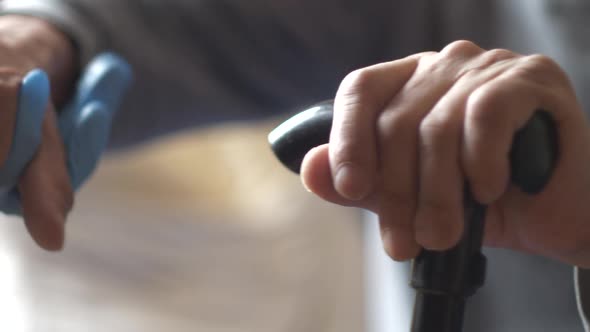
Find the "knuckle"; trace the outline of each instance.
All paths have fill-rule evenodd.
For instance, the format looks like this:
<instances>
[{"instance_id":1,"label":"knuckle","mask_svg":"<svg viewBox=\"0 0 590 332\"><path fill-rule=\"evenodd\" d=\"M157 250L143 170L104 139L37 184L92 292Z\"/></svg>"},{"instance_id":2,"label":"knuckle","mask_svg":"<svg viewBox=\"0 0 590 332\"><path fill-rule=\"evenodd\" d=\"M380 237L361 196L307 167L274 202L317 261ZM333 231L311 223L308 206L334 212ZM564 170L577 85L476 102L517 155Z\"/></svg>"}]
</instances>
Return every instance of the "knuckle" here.
<instances>
[{"instance_id":1,"label":"knuckle","mask_svg":"<svg viewBox=\"0 0 590 332\"><path fill-rule=\"evenodd\" d=\"M517 56L516 53L506 49L492 49L482 54L482 56L485 60L485 63L490 64L513 58Z\"/></svg>"},{"instance_id":2,"label":"knuckle","mask_svg":"<svg viewBox=\"0 0 590 332\"><path fill-rule=\"evenodd\" d=\"M446 46L441 52L441 56L446 57L460 57L471 56L480 53L484 50L474 43L470 41L464 40L459 40L451 43Z\"/></svg>"},{"instance_id":3,"label":"knuckle","mask_svg":"<svg viewBox=\"0 0 590 332\"><path fill-rule=\"evenodd\" d=\"M477 78L482 72L484 72L492 66L498 63L500 63L509 59L513 59L517 56L514 52L504 49L494 49L482 53L475 58L470 64L462 69L458 74L459 79L464 80L466 79L469 80L473 78Z\"/></svg>"},{"instance_id":4,"label":"knuckle","mask_svg":"<svg viewBox=\"0 0 590 332\"><path fill-rule=\"evenodd\" d=\"M436 57L439 53L440 52L432 51L423 51L425 52L421 52L413 54L405 58L410 58L414 59L418 61L429 58Z\"/></svg>"},{"instance_id":5,"label":"knuckle","mask_svg":"<svg viewBox=\"0 0 590 332\"><path fill-rule=\"evenodd\" d=\"M372 69L367 68L362 68L353 71L346 75L342 81L340 85L339 92L346 95L353 94L362 94L367 91L371 90L373 86L374 77Z\"/></svg>"},{"instance_id":6,"label":"knuckle","mask_svg":"<svg viewBox=\"0 0 590 332\"><path fill-rule=\"evenodd\" d=\"M424 56L419 59L416 71L416 75L413 76L408 85L415 89L430 85L435 81L449 82L454 79L455 74L454 71L455 66L450 65L458 58L456 55L447 53L441 51L440 53L436 53L426 56Z\"/></svg>"},{"instance_id":7,"label":"knuckle","mask_svg":"<svg viewBox=\"0 0 590 332\"><path fill-rule=\"evenodd\" d=\"M377 119L377 131L378 137L382 142L386 141L387 142L391 141L398 142L410 142L411 137L415 135L419 120L411 113L399 113L394 110L386 111Z\"/></svg>"},{"instance_id":8,"label":"knuckle","mask_svg":"<svg viewBox=\"0 0 590 332\"><path fill-rule=\"evenodd\" d=\"M342 142L338 144L331 145L329 148L333 150L332 154L334 157L336 163L340 167L345 164L357 164L361 163L364 159L364 154L365 150L359 149L353 140L347 140Z\"/></svg>"},{"instance_id":9,"label":"knuckle","mask_svg":"<svg viewBox=\"0 0 590 332\"><path fill-rule=\"evenodd\" d=\"M368 68L362 68L349 73L342 81L338 89L335 100L334 110L337 112L341 110L349 110L356 109L357 106L365 104L372 104L374 100L373 92L375 91L375 78L374 71Z\"/></svg>"},{"instance_id":10,"label":"knuckle","mask_svg":"<svg viewBox=\"0 0 590 332\"><path fill-rule=\"evenodd\" d=\"M478 89L469 95L466 103L467 115L470 121L477 123L490 123L496 116L494 110L497 110L500 105L497 105L500 103L498 91L496 89L488 87L483 87Z\"/></svg>"},{"instance_id":11,"label":"knuckle","mask_svg":"<svg viewBox=\"0 0 590 332\"><path fill-rule=\"evenodd\" d=\"M534 55L525 56L523 59L523 63L531 67L543 69L548 70L546 69L553 70L559 68L559 65L551 58L545 55L541 54L532 54Z\"/></svg>"},{"instance_id":12,"label":"knuckle","mask_svg":"<svg viewBox=\"0 0 590 332\"><path fill-rule=\"evenodd\" d=\"M520 65L513 68L509 74L513 76L517 79L521 79L535 83L544 86L564 85L563 84L569 85L569 80L566 73L565 73L557 62L548 56L540 54L534 54L522 58Z\"/></svg>"},{"instance_id":13,"label":"knuckle","mask_svg":"<svg viewBox=\"0 0 590 332\"><path fill-rule=\"evenodd\" d=\"M449 118L433 116L428 116L423 119L419 126L419 130L418 130L421 141L427 146L423 146L423 148L427 148L433 145L439 146L444 144L452 140L454 136L451 130L452 122Z\"/></svg>"}]
</instances>

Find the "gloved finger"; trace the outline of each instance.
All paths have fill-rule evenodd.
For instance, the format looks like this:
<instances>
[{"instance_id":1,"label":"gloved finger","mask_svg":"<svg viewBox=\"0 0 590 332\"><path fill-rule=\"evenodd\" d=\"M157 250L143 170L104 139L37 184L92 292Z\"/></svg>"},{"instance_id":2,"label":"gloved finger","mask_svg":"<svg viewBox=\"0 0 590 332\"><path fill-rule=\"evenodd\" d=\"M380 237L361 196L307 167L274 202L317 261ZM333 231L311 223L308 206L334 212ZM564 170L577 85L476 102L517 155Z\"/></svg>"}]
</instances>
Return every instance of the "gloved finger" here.
<instances>
[{"instance_id":1,"label":"gloved finger","mask_svg":"<svg viewBox=\"0 0 590 332\"><path fill-rule=\"evenodd\" d=\"M27 74L23 80L21 86L18 99L18 105L10 149L6 160L2 166L0 173L0 185L6 185L15 182L23 168L35 153L41 139L41 127L46 107L49 100L49 81L46 74L40 70L35 70Z\"/></svg>"},{"instance_id":2,"label":"gloved finger","mask_svg":"<svg viewBox=\"0 0 590 332\"><path fill-rule=\"evenodd\" d=\"M103 53L95 58L89 65L78 86L78 92L76 102L81 106L93 101L99 101L105 105L108 110L115 111L119 106L126 91L132 80L132 71L130 65L124 60L115 54L109 53Z\"/></svg>"},{"instance_id":3,"label":"gloved finger","mask_svg":"<svg viewBox=\"0 0 590 332\"><path fill-rule=\"evenodd\" d=\"M129 64L119 57L110 53L106 53L98 56L89 64L79 80L75 94L72 100L67 107L62 110L59 119L60 131L64 140L68 140L74 124L78 115L87 104L96 101L103 103L105 109L111 112L117 110L126 91L132 80L132 73Z\"/></svg>"},{"instance_id":4,"label":"gloved finger","mask_svg":"<svg viewBox=\"0 0 590 332\"><path fill-rule=\"evenodd\" d=\"M101 102L92 102L85 106L78 115L74 123L73 129L68 140L64 142L67 152L68 150L67 162L71 183L76 191L88 177L93 173L108 142L112 116L108 109Z\"/></svg>"},{"instance_id":5,"label":"gloved finger","mask_svg":"<svg viewBox=\"0 0 590 332\"><path fill-rule=\"evenodd\" d=\"M59 126L68 156L68 168L74 189L78 189L81 185L94 171L102 153L106 147L110 133L110 127L113 114L118 107L125 92L131 81L131 69L125 61L115 55L108 53L99 56L89 64L80 81L73 100L59 116Z\"/></svg>"},{"instance_id":6,"label":"gloved finger","mask_svg":"<svg viewBox=\"0 0 590 332\"><path fill-rule=\"evenodd\" d=\"M19 179L18 186L22 207L22 212L28 232L38 245L47 250L59 250L63 247L64 239L64 227L66 218L73 205L73 193L66 166L66 156L58 130L54 110L49 110L46 114L42 128L42 139L37 152L34 157L24 170Z\"/></svg>"},{"instance_id":7,"label":"gloved finger","mask_svg":"<svg viewBox=\"0 0 590 332\"><path fill-rule=\"evenodd\" d=\"M41 139L41 129L44 116L50 96L49 80L46 74L40 70L33 70L27 74L21 83L18 98L18 104L15 116L14 128L11 132L12 139L10 143L10 149L5 161L0 170L0 211L9 214L21 214L19 195L15 187L18 179L24 168L31 159L37 150ZM5 111L9 113L15 113L8 110Z\"/></svg>"}]
</instances>

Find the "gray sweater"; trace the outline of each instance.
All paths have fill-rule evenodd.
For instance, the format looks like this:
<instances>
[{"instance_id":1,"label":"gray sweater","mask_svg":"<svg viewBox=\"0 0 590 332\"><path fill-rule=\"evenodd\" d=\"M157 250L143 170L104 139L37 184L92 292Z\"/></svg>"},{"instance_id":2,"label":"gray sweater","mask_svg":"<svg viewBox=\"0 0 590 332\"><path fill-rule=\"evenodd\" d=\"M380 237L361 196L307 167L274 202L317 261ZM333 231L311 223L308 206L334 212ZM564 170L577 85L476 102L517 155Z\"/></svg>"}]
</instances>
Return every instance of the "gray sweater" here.
<instances>
[{"instance_id":1,"label":"gray sweater","mask_svg":"<svg viewBox=\"0 0 590 332\"><path fill-rule=\"evenodd\" d=\"M3 11L41 16L55 23L69 34L80 50L83 64L100 51L111 50L123 55L133 65L137 80L114 124L113 146L121 146L178 130L223 121L252 120L284 113L332 96L344 74L362 66L426 50L436 50L453 40L470 39L487 48L502 47L525 53L544 53L556 59L570 75L586 108L590 105L590 94L584 94L590 84L590 23L590 2L582 0L445 0L363 0L37 0L5 0L1 6ZM488 249L490 264L487 286L470 302L465 331L583 331L582 325L577 314L571 267L542 258Z\"/></svg>"}]
</instances>

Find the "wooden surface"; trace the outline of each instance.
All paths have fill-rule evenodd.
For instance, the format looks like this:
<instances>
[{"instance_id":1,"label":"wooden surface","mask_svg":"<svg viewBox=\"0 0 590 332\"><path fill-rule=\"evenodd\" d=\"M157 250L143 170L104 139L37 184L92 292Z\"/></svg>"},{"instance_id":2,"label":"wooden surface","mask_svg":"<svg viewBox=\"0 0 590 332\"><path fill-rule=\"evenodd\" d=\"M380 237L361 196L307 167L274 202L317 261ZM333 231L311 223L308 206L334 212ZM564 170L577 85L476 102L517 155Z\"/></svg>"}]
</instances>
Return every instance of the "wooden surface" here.
<instances>
[{"instance_id":1,"label":"wooden surface","mask_svg":"<svg viewBox=\"0 0 590 332\"><path fill-rule=\"evenodd\" d=\"M358 212L321 203L301 188L298 178L290 174L275 162L267 146L265 134L270 127L264 125L255 128L239 127L178 135L123 153L114 154L105 159L96 175L77 197L76 207L69 221L66 249L60 254L49 254L37 249L27 237L20 220L4 218L0 223L0 330L14 332L126 331L287 332L342 332L363 331L362 263Z\"/></svg>"}]
</instances>

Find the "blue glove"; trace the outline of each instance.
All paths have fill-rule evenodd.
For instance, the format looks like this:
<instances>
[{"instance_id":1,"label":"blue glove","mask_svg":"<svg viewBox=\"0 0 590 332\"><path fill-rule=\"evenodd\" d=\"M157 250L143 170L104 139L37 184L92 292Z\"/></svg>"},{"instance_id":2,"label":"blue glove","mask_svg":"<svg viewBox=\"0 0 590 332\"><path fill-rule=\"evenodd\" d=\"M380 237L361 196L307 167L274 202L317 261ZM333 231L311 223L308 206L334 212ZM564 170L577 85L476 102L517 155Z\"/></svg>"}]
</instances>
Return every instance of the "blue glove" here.
<instances>
[{"instance_id":1,"label":"blue glove","mask_svg":"<svg viewBox=\"0 0 590 332\"><path fill-rule=\"evenodd\" d=\"M113 54L106 53L96 57L86 68L78 84L75 95L71 101L59 114L58 121L59 131L63 140L67 158L67 166L72 186L76 191L95 169L102 153L107 145L112 118L132 80L131 68L125 61ZM41 70L33 70L25 76L20 89L14 136L8 158L0 170L0 211L9 214L21 214L20 198L16 186L20 175L28 163L34 156L40 144L42 123L50 96L50 87L47 75Z\"/></svg>"}]
</instances>

